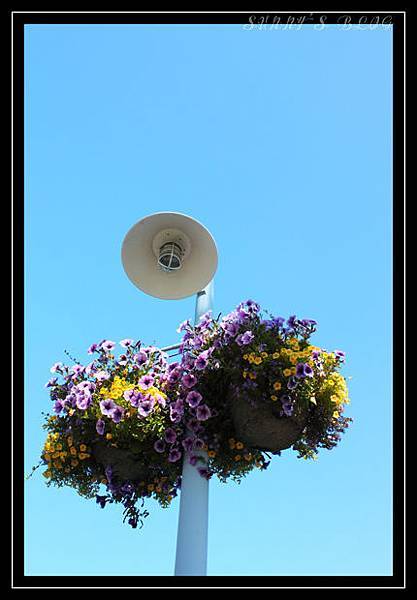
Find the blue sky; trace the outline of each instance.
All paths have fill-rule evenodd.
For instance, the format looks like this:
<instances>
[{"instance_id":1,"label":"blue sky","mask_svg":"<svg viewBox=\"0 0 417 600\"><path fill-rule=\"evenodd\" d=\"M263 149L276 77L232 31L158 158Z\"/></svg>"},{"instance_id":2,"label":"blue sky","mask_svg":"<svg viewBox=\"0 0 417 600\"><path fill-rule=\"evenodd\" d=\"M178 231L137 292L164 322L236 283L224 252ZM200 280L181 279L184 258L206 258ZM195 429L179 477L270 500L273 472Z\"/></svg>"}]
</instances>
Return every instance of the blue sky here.
<instances>
[{"instance_id":1,"label":"blue sky","mask_svg":"<svg viewBox=\"0 0 417 600\"><path fill-rule=\"evenodd\" d=\"M317 319L316 345L346 350L348 357L344 372L350 379L352 425L336 450L322 451L317 462L298 460L290 449L274 460L268 471L253 473L239 485L210 481L208 575L392 575L392 339L391 335L392 201L392 29L354 31L331 26L319 31L308 25L299 30L245 30L239 25L35 25L25 28L25 472L36 463L43 441L42 414L51 408L45 385L52 363L65 359L64 348L81 360L87 360L86 348L94 341L132 337L161 346L177 342L176 325L194 314L194 298L168 302L146 296L131 284L121 267L120 250L125 233L140 218L156 211L181 211L201 221L214 234L220 254L215 281L215 311L226 313L249 296L277 315ZM140 533L121 524L119 507L100 508L68 489L47 488L39 471L25 483L25 575L173 575L179 499L167 511L150 502L150 515Z\"/></svg>"}]
</instances>

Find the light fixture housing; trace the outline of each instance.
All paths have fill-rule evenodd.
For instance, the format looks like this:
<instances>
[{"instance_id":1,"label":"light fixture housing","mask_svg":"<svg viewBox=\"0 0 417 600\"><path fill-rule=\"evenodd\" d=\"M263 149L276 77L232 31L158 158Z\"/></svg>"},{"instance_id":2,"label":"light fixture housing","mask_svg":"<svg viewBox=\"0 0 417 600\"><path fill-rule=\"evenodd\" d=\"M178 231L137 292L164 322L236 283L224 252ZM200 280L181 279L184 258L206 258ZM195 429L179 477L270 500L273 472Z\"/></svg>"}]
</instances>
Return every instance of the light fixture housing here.
<instances>
[{"instance_id":1,"label":"light fixture housing","mask_svg":"<svg viewBox=\"0 0 417 600\"><path fill-rule=\"evenodd\" d=\"M216 244L211 234L201 223L186 215L174 212L159 212L143 218L128 231L122 245L122 261L125 272L134 285L151 296L163 299L181 299L192 295L202 290L212 279L217 269L218 259Z\"/></svg>"}]
</instances>

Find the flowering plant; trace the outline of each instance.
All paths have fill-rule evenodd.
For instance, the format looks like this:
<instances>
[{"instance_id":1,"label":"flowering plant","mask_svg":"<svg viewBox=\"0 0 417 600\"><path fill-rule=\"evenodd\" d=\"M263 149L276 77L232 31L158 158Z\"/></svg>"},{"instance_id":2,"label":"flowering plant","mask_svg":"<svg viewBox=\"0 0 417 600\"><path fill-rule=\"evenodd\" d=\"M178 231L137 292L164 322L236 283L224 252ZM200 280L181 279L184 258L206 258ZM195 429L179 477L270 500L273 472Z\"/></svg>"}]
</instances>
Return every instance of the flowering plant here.
<instances>
[{"instance_id":1,"label":"flowering plant","mask_svg":"<svg viewBox=\"0 0 417 600\"><path fill-rule=\"evenodd\" d=\"M182 460L187 460L198 468L200 475L207 478L217 475L222 482L231 478L238 481L255 468L266 469L272 456L291 446L302 458L315 458L318 448L334 448L351 419L342 416L348 399L346 381L338 371L345 359L342 351L328 352L310 344L309 339L315 328L315 321L276 317L263 318L258 304L249 300L221 319L206 313L194 327L186 320L177 330L182 334L178 361L169 363L167 355L154 346L144 348L139 341L121 340L122 353L116 357L116 343L106 340L92 345L87 352L95 357L87 366L56 363L51 370L55 375L47 384L53 404L54 416L47 415L44 427L48 432L41 461L47 467L43 474L50 484L72 486L83 496L95 498L101 507L114 502L124 505L124 518L135 528L148 514L143 501L152 496L164 507L169 505L180 487Z\"/></svg>"}]
</instances>

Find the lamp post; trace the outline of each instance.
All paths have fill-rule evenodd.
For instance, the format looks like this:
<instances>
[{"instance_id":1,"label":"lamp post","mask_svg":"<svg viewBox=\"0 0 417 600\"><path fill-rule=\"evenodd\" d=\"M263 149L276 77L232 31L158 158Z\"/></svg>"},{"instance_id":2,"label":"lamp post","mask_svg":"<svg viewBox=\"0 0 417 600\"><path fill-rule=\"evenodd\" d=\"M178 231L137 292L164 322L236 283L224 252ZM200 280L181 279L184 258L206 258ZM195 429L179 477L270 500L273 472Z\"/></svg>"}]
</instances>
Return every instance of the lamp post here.
<instances>
[{"instance_id":1,"label":"lamp post","mask_svg":"<svg viewBox=\"0 0 417 600\"><path fill-rule=\"evenodd\" d=\"M165 299L181 299L196 293L195 323L197 324L202 315L213 308L213 277L217 267L218 257L215 242L209 231L197 221L179 213L156 213L142 219L129 230L122 245L122 260L125 271L129 278L139 289L152 296ZM189 456L185 453L183 463L175 567L175 575L206 575L208 520L208 480L198 472L198 465L190 465ZM200 451L198 455L203 460L207 458L206 452Z\"/></svg>"}]
</instances>

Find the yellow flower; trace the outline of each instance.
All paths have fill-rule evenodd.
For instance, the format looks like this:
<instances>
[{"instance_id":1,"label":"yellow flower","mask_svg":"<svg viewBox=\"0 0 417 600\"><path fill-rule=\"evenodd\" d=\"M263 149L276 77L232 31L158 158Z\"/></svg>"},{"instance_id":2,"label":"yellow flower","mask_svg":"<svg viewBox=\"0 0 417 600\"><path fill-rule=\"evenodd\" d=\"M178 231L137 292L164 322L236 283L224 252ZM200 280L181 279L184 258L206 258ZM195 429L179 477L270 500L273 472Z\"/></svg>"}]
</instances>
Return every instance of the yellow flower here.
<instances>
[{"instance_id":1,"label":"yellow flower","mask_svg":"<svg viewBox=\"0 0 417 600\"><path fill-rule=\"evenodd\" d=\"M282 385L279 381L276 381L273 386L273 387L275 391L279 391L281 389ZM285 375L285 372L284 373Z\"/></svg>"},{"instance_id":2,"label":"yellow flower","mask_svg":"<svg viewBox=\"0 0 417 600\"><path fill-rule=\"evenodd\" d=\"M248 358L248 354L244 354L243 357L244 360L247 360Z\"/></svg>"},{"instance_id":3,"label":"yellow flower","mask_svg":"<svg viewBox=\"0 0 417 600\"><path fill-rule=\"evenodd\" d=\"M84 452L87 448L85 444L81 444L79 448L81 452Z\"/></svg>"},{"instance_id":4,"label":"yellow flower","mask_svg":"<svg viewBox=\"0 0 417 600\"><path fill-rule=\"evenodd\" d=\"M236 461L240 461L241 459L241 455L237 454L239 455L235 455L234 460Z\"/></svg>"},{"instance_id":5,"label":"yellow flower","mask_svg":"<svg viewBox=\"0 0 417 600\"><path fill-rule=\"evenodd\" d=\"M71 465L72 467L76 467L79 463L78 460L74 459L71 460Z\"/></svg>"},{"instance_id":6,"label":"yellow flower","mask_svg":"<svg viewBox=\"0 0 417 600\"><path fill-rule=\"evenodd\" d=\"M250 454L246 454L245 453L244 458L246 461L250 461L252 459L252 455L249 453Z\"/></svg>"},{"instance_id":7,"label":"yellow flower","mask_svg":"<svg viewBox=\"0 0 417 600\"><path fill-rule=\"evenodd\" d=\"M72 455L76 455L77 453L77 451L75 447L73 445L70 449L70 454Z\"/></svg>"},{"instance_id":8,"label":"yellow flower","mask_svg":"<svg viewBox=\"0 0 417 600\"><path fill-rule=\"evenodd\" d=\"M254 373L249 373L249 378L252 380L256 379L256 374Z\"/></svg>"},{"instance_id":9,"label":"yellow flower","mask_svg":"<svg viewBox=\"0 0 417 600\"><path fill-rule=\"evenodd\" d=\"M59 451L63 450L62 449L62 443L61 445L60 443L56 445L56 449Z\"/></svg>"},{"instance_id":10,"label":"yellow flower","mask_svg":"<svg viewBox=\"0 0 417 600\"><path fill-rule=\"evenodd\" d=\"M280 355L279 352L274 352L272 355L273 359L278 359Z\"/></svg>"},{"instance_id":11,"label":"yellow flower","mask_svg":"<svg viewBox=\"0 0 417 600\"><path fill-rule=\"evenodd\" d=\"M289 345L291 346L293 350L299 350L299 343L297 339L296 338L292 338L288 340Z\"/></svg>"},{"instance_id":12,"label":"yellow flower","mask_svg":"<svg viewBox=\"0 0 417 600\"><path fill-rule=\"evenodd\" d=\"M53 464L54 467L59 470L60 469L61 469L63 465L62 464L60 461L54 461Z\"/></svg>"},{"instance_id":13,"label":"yellow flower","mask_svg":"<svg viewBox=\"0 0 417 600\"><path fill-rule=\"evenodd\" d=\"M332 418L338 418L340 416L338 411L334 411L332 416L334 417Z\"/></svg>"},{"instance_id":14,"label":"yellow flower","mask_svg":"<svg viewBox=\"0 0 417 600\"><path fill-rule=\"evenodd\" d=\"M47 478L50 478L52 475L51 471L49 469L43 472L43 476Z\"/></svg>"},{"instance_id":15,"label":"yellow flower","mask_svg":"<svg viewBox=\"0 0 417 600\"><path fill-rule=\"evenodd\" d=\"M214 450L210 450L209 452L208 450L208 455L210 458L214 458L216 456L216 452Z\"/></svg>"},{"instance_id":16,"label":"yellow flower","mask_svg":"<svg viewBox=\"0 0 417 600\"><path fill-rule=\"evenodd\" d=\"M279 398L275 395L271 395L271 400L273 401L277 401L278 399Z\"/></svg>"},{"instance_id":17,"label":"yellow flower","mask_svg":"<svg viewBox=\"0 0 417 600\"><path fill-rule=\"evenodd\" d=\"M255 364L258 365L262 363L262 358L258 356L258 357L255 358L254 361Z\"/></svg>"},{"instance_id":18,"label":"yellow flower","mask_svg":"<svg viewBox=\"0 0 417 600\"><path fill-rule=\"evenodd\" d=\"M61 459L66 457L67 456L67 452L63 451L65 452L60 452L59 456L60 456Z\"/></svg>"},{"instance_id":19,"label":"yellow flower","mask_svg":"<svg viewBox=\"0 0 417 600\"><path fill-rule=\"evenodd\" d=\"M291 374L291 369L287 369L289 368L285 369L284 370L283 372L284 376L289 377Z\"/></svg>"},{"instance_id":20,"label":"yellow flower","mask_svg":"<svg viewBox=\"0 0 417 600\"><path fill-rule=\"evenodd\" d=\"M82 452L80 453L79 453L78 457L80 460L84 460L90 457L90 455L86 453Z\"/></svg>"},{"instance_id":21,"label":"yellow flower","mask_svg":"<svg viewBox=\"0 0 417 600\"><path fill-rule=\"evenodd\" d=\"M296 355L292 355L289 360L290 360L291 364L293 364L293 365L297 363L298 359Z\"/></svg>"},{"instance_id":22,"label":"yellow flower","mask_svg":"<svg viewBox=\"0 0 417 600\"><path fill-rule=\"evenodd\" d=\"M295 375L296 371L296 367L292 367L291 370L292 375Z\"/></svg>"},{"instance_id":23,"label":"yellow flower","mask_svg":"<svg viewBox=\"0 0 417 600\"><path fill-rule=\"evenodd\" d=\"M111 433L107 433L106 435L106 439L109 440L113 439L112 438L112 434Z\"/></svg>"},{"instance_id":24,"label":"yellow flower","mask_svg":"<svg viewBox=\"0 0 417 600\"><path fill-rule=\"evenodd\" d=\"M268 357L268 353L266 352L262 352L261 355L262 358L266 358Z\"/></svg>"},{"instance_id":25,"label":"yellow flower","mask_svg":"<svg viewBox=\"0 0 417 600\"><path fill-rule=\"evenodd\" d=\"M245 369L242 374L244 379L245 378L248 376L248 373Z\"/></svg>"},{"instance_id":26,"label":"yellow flower","mask_svg":"<svg viewBox=\"0 0 417 600\"><path fill-rule=\"evenodd\" d=\"M70 448L73 444L73 439L72 437L68 437L67 439L67 443Z\"/></svg>"},{"instance_id":27,"label":"yellow flower","mask_svg":"<svg viewBox=\"0 0 417 600\"><path fill-rule=\"evenodd\" d=\"M236 449L240 450L240 448L241 450L244 446L242 442L237 442L236 445Z\"/></svg>"},{"instance_id":28,"label":"yellow flower","mask_svg":"<svg viewBox=\"0 0 417 600\"><path fill-rule=\"evenodd\" d=\"M59 452L56 452L52 454L52 458L59 458L60 454Z\"/></svg>"}]
</instances>

